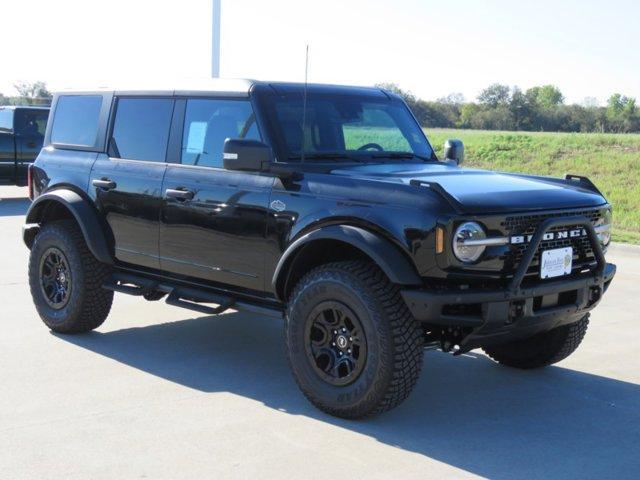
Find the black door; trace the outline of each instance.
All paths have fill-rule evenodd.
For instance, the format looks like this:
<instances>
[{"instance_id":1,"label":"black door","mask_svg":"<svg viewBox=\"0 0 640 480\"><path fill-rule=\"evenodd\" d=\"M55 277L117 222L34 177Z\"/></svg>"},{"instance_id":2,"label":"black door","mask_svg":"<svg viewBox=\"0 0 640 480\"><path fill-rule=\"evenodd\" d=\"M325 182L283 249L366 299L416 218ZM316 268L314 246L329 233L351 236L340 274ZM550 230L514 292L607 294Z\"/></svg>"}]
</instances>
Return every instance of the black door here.
<instances>
[{"instance_id":1,"label":"black door","mask_svg":"<svg viewBox=\"0 0 640 480\"><path fill-rule=\"evenodd\" d=\"M17 153L17 158L15 172L15 182L20 183L26 183L27 177L27 171L29 164L33 162L39 153L43 144L48 115L48 110L24 109L16 109L15 116L16 145Z\"/></svg>"},{"instance_id":2,"label":"black door","mask_svg":"<svg viewBox=\"0 0 640 480\"><path fill-rule=\"evenodd\" d=\"M264 260L267 213L270 192L275 179L271 176L256 173L227 171L222 168L222 149L225 138L260 138L249 100L216 99L189 99L176 110L185 111L179 140L180 148L177 153L179 163L168 164L163 185L163 202L160 238L161 268L166 271L252 290L264 290Z\"/></svg>"},{"instance_id":3,"label":"black door","mask_svg":"<svg viewBox=\"0 0 640 480\"><path fill-rule=\"evenodd\" d=\"M169 98L141 98L121 97L116 99L115 112L108 144L108 155L99 154L91 173L89 189L95 197L97 205L104 213L113 233L116 257L119 261L146 267L159 268L159 222L162 194L162 182L166 167L166 154L174 104L174 100Z\"/></svg>"},{"instance_id":4,"label":"black door","mask_svg":"<svg viewBox=\"0 0 640 480\"><path fill-rule=\"evenodd\" d=\"M15 174L16 152L16 146L14 132L14 108L0 107L0 181L5 182L13 179Z\"/></svg>"}]
</instances>

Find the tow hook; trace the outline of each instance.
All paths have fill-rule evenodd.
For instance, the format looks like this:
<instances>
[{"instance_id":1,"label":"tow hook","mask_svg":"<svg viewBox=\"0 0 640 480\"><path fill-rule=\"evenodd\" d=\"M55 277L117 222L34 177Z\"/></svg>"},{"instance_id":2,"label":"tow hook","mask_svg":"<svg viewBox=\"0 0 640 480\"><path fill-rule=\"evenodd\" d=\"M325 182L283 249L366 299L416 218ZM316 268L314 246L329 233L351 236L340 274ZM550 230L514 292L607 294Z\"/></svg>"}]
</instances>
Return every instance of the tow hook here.
<instances>
[{"instance_id":1,"label":"tow hook","mask_svg":"<svg viewBox=\"0 0 640 480\"><path fill-rule=\"evenodd\" d=\"M525 304L525 300L519 300L511 303L509 313L509 317L505 323L507 325L514 323L516 319L520 318L524 316Z\"/></svg>"},{"instance_id":2,"label":"tow hook","mask_svg":"<svg viewBox=\"0 0 640 480\"><path fill-rule=\"evenodd\" d=\"M588 305L590 306L594 304L600 300L601 296L601 288L598 286L594 286L590 288L589 292Z\"/></svg>"}]
</instances>

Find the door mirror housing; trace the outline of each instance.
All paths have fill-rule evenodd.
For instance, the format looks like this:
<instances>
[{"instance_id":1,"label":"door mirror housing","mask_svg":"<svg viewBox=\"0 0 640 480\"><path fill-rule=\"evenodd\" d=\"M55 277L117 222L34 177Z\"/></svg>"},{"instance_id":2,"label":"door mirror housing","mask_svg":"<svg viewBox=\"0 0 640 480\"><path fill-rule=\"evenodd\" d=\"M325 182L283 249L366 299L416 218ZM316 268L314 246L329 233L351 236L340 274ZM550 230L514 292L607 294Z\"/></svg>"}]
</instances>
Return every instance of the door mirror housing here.
<instances>
[{"instance_id":1,"label":"door mirror housing","mask_svg":"<svg viewBox=\"0 0 640 480\"><path fill-rule=\"evenodd\" d=\"M457 139L448 139L444 144L444 157L445 161L454 162L458 165L462 164L464 160L464 146L462 141Z\"/></svg>"},{"instance_id":2,"label":"door mirror housing","mask_svg":"<svg viewBox=\"0 0 640 480\"><path fill-rule=\"evenodd\" d=\"M268 171L272 162L272 152L270 147L262 142L256 140L246 139L235 139L227 138L224 143L223 152L223 167L228 170L253 171Z\"/></svg>"}]
</instances>

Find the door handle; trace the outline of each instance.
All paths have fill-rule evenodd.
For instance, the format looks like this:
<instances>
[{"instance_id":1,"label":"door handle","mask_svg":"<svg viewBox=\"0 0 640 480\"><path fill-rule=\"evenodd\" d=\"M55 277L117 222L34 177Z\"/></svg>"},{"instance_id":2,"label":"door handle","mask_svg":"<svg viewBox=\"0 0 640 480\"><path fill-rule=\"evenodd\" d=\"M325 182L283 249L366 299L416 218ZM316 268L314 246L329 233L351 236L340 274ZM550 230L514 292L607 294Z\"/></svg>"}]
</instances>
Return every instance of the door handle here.
<instances>
[{"instance_id":1,"label":"door handle","mask_svg":"<svg viewBox=\"0 0 640 480\"><path fill-rule=\"evenodd\" d=\"M104 179L96 179L92 180L92 185L98 188L106 190L111 190L115 189L117 185L116 182L106 178L102 178Z\"/></svg>"},{"instance_id":2,"label":"door handle","mask_svg":"<svg viewBox=\"0 0 640 480\"><path fill-rule=\"evenodd\" d=\"M36 142L28 142L27 145L27 147L31 148L35 148L36 146Z\"/></svg>"},{"instance_id":3,"label":"door handle","mask_svg":"<svg viewBox=\"0 0 640 480\"><path fill-rule=\"evenodd\" d=\"M180 189L167 189L165 192L166 197L179 199L180 200L191 200L194 196L194 192L188 190Z\"/></svg>"}]
</instances>

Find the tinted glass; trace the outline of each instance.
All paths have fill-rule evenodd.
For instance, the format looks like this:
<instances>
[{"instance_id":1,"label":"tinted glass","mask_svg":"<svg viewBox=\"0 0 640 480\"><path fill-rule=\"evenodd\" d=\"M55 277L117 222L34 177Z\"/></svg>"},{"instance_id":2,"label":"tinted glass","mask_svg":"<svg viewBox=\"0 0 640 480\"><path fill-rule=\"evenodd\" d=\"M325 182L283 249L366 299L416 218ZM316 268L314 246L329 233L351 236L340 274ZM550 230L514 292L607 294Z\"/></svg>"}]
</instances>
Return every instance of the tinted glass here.
<instances>
[{"instance_id":1,"label":"tinted glass","mask_svg":"<svg viewBox=\"0 0 640 480\"><path fill-rule=\"evenodd\" d=\"M161 162L165 161L169 133L174 103L172 99L136 98L120 98L117 103L115 118L112 137L109 143L109 155L113 157L137 160L157 161Z\"/></svg>"},{"instance_id":2,"label":"tinted glass","mask_svg":"<svg viewBox=\"0 0 640 480\"><path fill-rule=\"evenodd\" d=\"M59 97L55 111L51 135L51 141L55 144L62 144L93 147L95 143L98 131L99 118L102 102L102 96L98 95L66 95Z\"/></svg>"},{"instance_id":3,"label":"tinted glass","mask_svg":"<svg viewBox=\"0 0 640 480\"><path fill-rule=\"evenodd\" d=\"M24 134L38 136L44 136L49 112L40 110L20 110L16 110L15 121L15 130Z\"/></svg>"},{"instance_id":4,"label":"tinted glass","mask_svg":"<svg viewBox=\"0 0 640 480\"><path fill-rule=\"evenodd\" d=\"M374 145L380 146L384 151L411 151L411 147L401 130L397 125L387 108L376 104L363 104L362 115L354 121L348 121L341 123L343 137L345 150L358 150L369 145L373 146L369 149L375 150Z\"/></svg>"},{"instance_id":5,"label":"tinted glass","mask_svg":"<svg viewBox=\"0 0 640 480\"><path fill-rule=\"evenodd\" d=\"M0 128L2 129L11 130L13 127L13 109L0 109Z\"/></svg>"},{"instance_id":6,"label":"tinted glass","mask_svg":"<svg viewBox=\"0 0 640 480\"><path fill-rule=\"evenodd\" d=\"M311 158L320 157L324 154L343 154L351 158L356 156L363 161L373 158L384 158L385 153L417 155L424 159L432 159L433 152L424 134L406 106L398 101L354 95L309 95L305 110L301 96L297 95L272 96L269 114L279 143L287 158L292 160L299 159L303 150Z\"/></svg>"},{"instance_id":7,"label":"tinted glass","mask_svg":"<svg viewBox=\"0 0 640 480\"><path fill-rule=\"evenodd\" d=\"M251 105L248 101L232 100L220 100L194 99L187 101L183 134L181 160L183 164L217 167L222 167L222 156L224 141L228 138L237 138L260 139Z\"/></svg>"}]
</instances>

